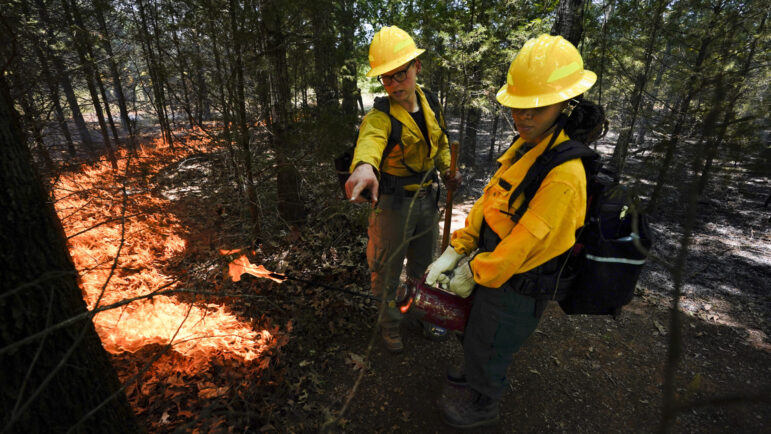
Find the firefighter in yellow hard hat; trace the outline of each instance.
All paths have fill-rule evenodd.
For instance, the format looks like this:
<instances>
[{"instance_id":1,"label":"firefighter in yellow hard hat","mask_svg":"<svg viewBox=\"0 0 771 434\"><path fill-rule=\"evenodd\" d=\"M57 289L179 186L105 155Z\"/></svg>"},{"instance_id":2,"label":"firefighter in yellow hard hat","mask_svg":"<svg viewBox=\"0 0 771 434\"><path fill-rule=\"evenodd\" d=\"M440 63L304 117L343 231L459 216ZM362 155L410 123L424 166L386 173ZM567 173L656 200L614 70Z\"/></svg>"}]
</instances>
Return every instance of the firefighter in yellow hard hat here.
<instances>
[{"instance_id":1,"label":"firefighter in yellow hard hat","mask_svg":"<svg viewBox=\"0 0 771 434\"><path fill-rule=\"evenodd\" d=\"M583 225L586 208L586 175L580 159L569 160L550 171L518 220L511 218L524 199L524 195L511 196L537 158L548 148L570 139L586 142L593 140L604 123L604 113L600 107L580 98L594 83L597 75L584 69L581 56L573 45L559 36L542 35L526 42L510 65L506 82L497 93L497 101L510 108L518 136L512 145L498 160L500 166L470 211L464 228L453 233L451 245L428 269L427 284L443 284L451 291L464 297L474 293L473 305L463 337L464 357L463 366L448 370L448 384L440 401L440 410L444 421L454 427L466 428L492 424L498 420L498 402L506 389L506 374L513 355L536 327L551 294L552 282L558 275L559 259L575 244L575 231Z\"/></svg>"},{"instance_id":2,"label":"firefighter in yellow hard hat","mask_svg":"<svg viewBox=\"0 0 771 434\"><path fill-rule=\"evenodd\" d=\"M418 86L417 77L422 67L419 55L425 51L417 47L412 37L399 27L391 26L380 29L374 36L369 49L370 69L366 76L378 78L389 97L376 99L373 109L368 112L362 122L350 170L351 174L345 186L347 196L354 202L372 201L374 208L369 220L367 254L373 292L389 303L379 319L379 326L384 343L390 352L400 352L403 348L400 331L401 314L394 301L404 258L407 257L407 276L421 278L433 256L438 231L437 226L438 170L443 174L449 173L450 155L445 123L436 96ZM446 331L426 325L426 330L440 337Z\"/></svg>"}]
</instances>

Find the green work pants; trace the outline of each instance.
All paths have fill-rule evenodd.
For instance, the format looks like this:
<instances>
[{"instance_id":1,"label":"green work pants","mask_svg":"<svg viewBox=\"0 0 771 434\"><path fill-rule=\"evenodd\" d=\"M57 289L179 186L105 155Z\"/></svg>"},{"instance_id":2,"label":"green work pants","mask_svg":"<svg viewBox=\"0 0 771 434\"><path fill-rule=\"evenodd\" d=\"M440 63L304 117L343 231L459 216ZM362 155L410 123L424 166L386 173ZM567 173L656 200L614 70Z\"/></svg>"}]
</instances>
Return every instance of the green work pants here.
<instances>
[{"instance_id":1,"label":"green work pants","mask_svg":"<svg viewBox=\"0 0 771 434\"><path fill-rule=\"evenodd\" d=\"M470 387L491 398L499 400L506 389L507 382L506 375L514 354L531 334L535 331L545 306L545 302L520 294L508 284L498 288L490 288L477 285L474 291L474 300L463 339L465 373Z\"/></svg>"},{"instance_id":2,"label":"green work pants","mask_svg":"<svg viewBox=\"0 0 771 434\"><path fill-rule=\"evenodd\" d=\"M378 204L369 217L367 256L369 268L371 272L371 287L374 295L385 298L387 305L379 320L380 327L398 327L402 315L394 301L405 257L407 261L407 276L415 278L421 278L432 261L438 232L438 207L435 187L429 187L422 193L412 197L401 195L384 194L380 196Z\"/></svg>"}]
</instances>

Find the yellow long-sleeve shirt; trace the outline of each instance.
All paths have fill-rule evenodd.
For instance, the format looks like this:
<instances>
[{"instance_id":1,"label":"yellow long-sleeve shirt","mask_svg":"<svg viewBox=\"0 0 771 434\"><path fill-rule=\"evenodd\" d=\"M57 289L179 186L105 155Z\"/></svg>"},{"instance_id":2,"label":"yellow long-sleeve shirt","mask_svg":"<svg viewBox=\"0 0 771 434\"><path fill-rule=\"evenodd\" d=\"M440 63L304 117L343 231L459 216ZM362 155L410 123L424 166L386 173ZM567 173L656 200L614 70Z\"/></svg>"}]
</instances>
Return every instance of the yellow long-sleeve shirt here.
<instances>
[{"instance_id":1,"label":"yellow long-sleeve shirt","mask_svg":"<svg viewBox=\"0 0 771 434\"><path fill-rule=\"evenodd\" d=\"M501 165L485 188L482 197L477 200L467 216L465 228L454 231L452 238L452 244L457 253L470 254L477 249L482 223L484 219L490 227L502 240L492 252L483 252L476 255L470 264L476 283L489 287L500 287L514 275L528 271L563 253L575 243L575 232L583 225L586 209L586 175L580 159L568 161L550 171L546 177L517 225L503 211L513 213L524 200L524 194L516 199L510 210L508 204L510 195L523 178L537 157L543 153L550 139L549 135L512 165L516 150L525 143L521 138L497 160ZM570 139L563 131L558 137L555 145ZM507 190L500 185L501 178L512 187Z\"/></svg>"},{"instance_id":2,"label":"yellow long-sleeve shirt","mask_svg":"<svg viewBox=\"0 0 771 434\"><path fill-rule=\"evenodd\" d=\"M373 166L377 172L381 170L386 173L397 176L408 176L412 174L402 163L402 158L415 172L425 172L437 166L441 172L447 170L450 164L450 156L448 140L437 123L436 117L420 87L415 87L423 111L429 137L425 138L411 115L399 104L391 99L391 114L402 123L402 150L398 145L391 150L381 168L381 161L391 129L391 122L388 114L375 109L370 110L364 118L360 127L358 140L350 168L351 172L360 164L367 163Z\"/></svg>"}]
</instances>

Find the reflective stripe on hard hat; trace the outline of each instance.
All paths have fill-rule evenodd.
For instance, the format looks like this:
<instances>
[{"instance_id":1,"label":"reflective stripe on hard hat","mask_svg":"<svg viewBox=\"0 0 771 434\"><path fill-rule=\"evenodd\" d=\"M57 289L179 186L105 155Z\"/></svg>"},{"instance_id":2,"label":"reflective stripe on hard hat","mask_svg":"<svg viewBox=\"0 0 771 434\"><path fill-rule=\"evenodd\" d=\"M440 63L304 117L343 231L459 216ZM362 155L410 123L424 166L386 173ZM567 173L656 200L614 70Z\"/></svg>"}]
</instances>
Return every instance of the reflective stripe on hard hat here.
<instances>
[{"instance_id":1,"label":"reflective stripe on hard hat","mask_svg":"<svg viewBox=\"0 0 771 434\"><path fill-rule=\"evenodd\" d=\"M426 50L417 48L412 37L403 30L395 26L386 26L381 29L374 35L369 48L369 60L371 69L366 74L367 77L374 77L393 70L417 57Z\"/></svg>"},{"instance_id":2,"label":"reflective stripe on hard hat","mask_svg":"<svg viewBox=\"0 0 771 434\"><path fill-rule=\"evenodd\" d=\"M530 108L546 106L568 100L585 92L596 82L597 77L593 72L584 69L581 55L573 45L562 37L545 34L526 42L510 65L507 76L507 81L496 94L496 99L504 106L516 108Z\"/></svg>"},{"instance_id":3,"label":"reflective stripe on hard hat","mask_svg":"<svg viewBox=\"0 0 771 434\"><path fill-rule=\"evenodd\" d=\"M393 51L394 53L398 53L401 49L411 44L415 45L411 38L402 41L398 43L394 46Z\"/></svg>"},{"instance_id":4,"label":"reflective stripe on hard hat","mask_svg":"<svg viewBox=\"0 0 771 434\"><path fill-rule=\"evenodd\" d=\"M554 70L547 80L548 83L564 78L577 71L583 67L576 62L573 62L569 64Z\"/></svg>"}]
</instances>

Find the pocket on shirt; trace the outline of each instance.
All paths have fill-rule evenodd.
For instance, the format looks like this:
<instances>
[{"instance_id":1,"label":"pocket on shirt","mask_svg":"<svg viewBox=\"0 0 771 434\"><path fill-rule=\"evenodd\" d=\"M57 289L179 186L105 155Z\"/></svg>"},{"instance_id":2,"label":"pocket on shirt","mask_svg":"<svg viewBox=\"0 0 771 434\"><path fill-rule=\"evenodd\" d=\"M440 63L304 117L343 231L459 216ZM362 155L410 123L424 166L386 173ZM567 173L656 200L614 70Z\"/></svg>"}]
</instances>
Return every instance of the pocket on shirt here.
<instances>
[{"instance_id":1,"label":"pocket on shirt","mask_svg":"<svg viewBox=\"0 0 771 434\"><path fill-rule=\"evenodd\" d=\"M527 211L518 222L523 226L537 239L542 240L548 235L552 228L547 222L535 213L531 211Z\"/></svg>"}]
</instances>

